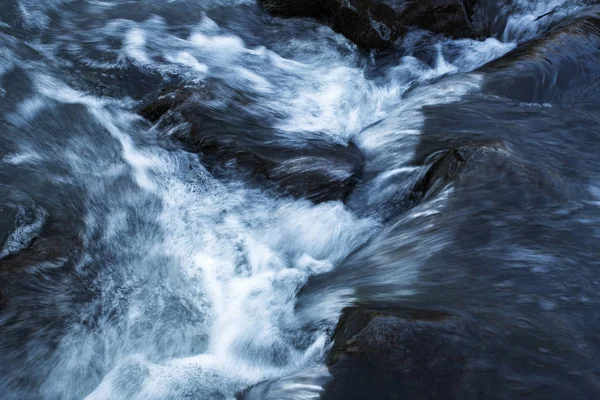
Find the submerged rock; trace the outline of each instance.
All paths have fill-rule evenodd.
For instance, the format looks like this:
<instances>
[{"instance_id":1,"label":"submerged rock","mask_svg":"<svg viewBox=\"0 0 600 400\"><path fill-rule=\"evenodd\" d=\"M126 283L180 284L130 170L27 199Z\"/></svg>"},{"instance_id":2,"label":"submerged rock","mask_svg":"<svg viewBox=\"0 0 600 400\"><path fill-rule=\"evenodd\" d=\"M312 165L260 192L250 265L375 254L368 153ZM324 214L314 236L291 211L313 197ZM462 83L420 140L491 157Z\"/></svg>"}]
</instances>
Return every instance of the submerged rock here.
<instances>
[{"instance_id":1,"label":"submerged rock","mask_svg":"<svg viewBox=\"0 0 600 400\"><path fill-rule=\"evenodd\" d=\"M312 400L318 400L323 392L323 387L330 380L330 375L325 365L316 365L296 372L291 375L278 379L266 381L253 386L236 395L237 400L293 400L297 399Z\"/></svg>"},{"instance_id":2,"label":"submerged rock","mask_svg":"<svg viewBox=\"0 0 600 400\"><path fill-rule=\"evenodd\" d=\"M420 145L418 151L420 152L424 151L429 147L430 153L425 157L420 159L416 158L414 163L429 165L427 171L412 189L412 197L420 199L427 199L432 197L439 193L445 186L458 179L461 173L471 162L479 160L489 153L504 149L504 145L498 141L468 141L449 149L433 150L431 146L434 148L434 143L427 143L426 139ZM444 145L443 141L435 143L438 145Z\"/></svg>"},{"instance_id":3,"label":"submerged rock","mask_svg":"<svg viewBox=\"0 0 600 400\"><path fill-rule=\"evenodd\" d=\"M465 165L466 160L459 149L450 149L452 150L445 151L431 166L418 186L417 190L423 193L423 195L430 195L434 192L438 192L440 187L445 185L456 178Z\"/></svg>"},{"instance_id":4,"label":"submerged rock","mask_svg":"<svg viewBox=\"0 0 600 400\"><path fill-rule=\"evenodd\" d=\"M413 157L409 157L404 163L398 162L399 166L408 166L407 171L401 174L390 174L386 171L393 170L395 166L391 160L389 164L381 163L377 166L377 154L371 154L366 157L366 169L374 165L372 170L364 174L363 185L352 193L347 203L355 212L368 215L374 208L381 214L384 221L396 219L400 215L426 201L435 197L449 185L460 181L466 173L477 168L491 156L507 150L505 144L499 140L469 140L462 138L448 139L453 135L443 132L442 136L449 136L445 139L436 135L431 136L422 134ZM385 166L380 170L376 170L380 165ZM370 206L365 210L363 204Z\"/></svg>"},{"instance_id":5,"label":"submerged rock","mask_svg":"<svg viewBox=\"0 0 600 400\"><path fill-rule=\"evenodd\" d=\"M47 215L45 211L28 198L24 197L20 199L6 199L10 201L0 203L0 260L12 256L29 247L35 238L39 236L46 221Z\"/></svg>"},{"instance_id":6,"label":"submerged rock","mask_svg":"<svg viewBox=\"0 0 600 400\"><path fill-rule=\"evenodd\" d=\"M204 164L210 172L221 178L236 179L242 176L287 195L309 199L316 202L344 199L360 179L362 168L362 155L353 143L334 142L331 137L307 132L283 133L272 127L269 122L254 115L246 110L247 104L253 101L238 93L225 100L218 98L221 108L217 110L211 106L214 94L208 86L166 90L152 103L142 110L141 114L150 120L174 126L185 124L182 129L175 129L172 136L184 145L187 150L201 155Z\"/></svg>"},{"instance_id":7,"label":"submerged rock","mask_svg":"<svg viewBox=\"0 0 600 400\"><path fill-rule=\"evenodd\" d=\"M330 25L333 30L342 34L362 48L369 49L385 50L391 48L398 37L407 31L408 27L413 26L428 30L434 33L451 36L456 38L473 37L473 30L470 19L475 1L451 0L425 0L421 1L389 0L378 1L366 0L327 0L323 1L313 0L258 0L259 4L267 11L273 15L285 17L309 17L318 19Z\"/></svg>"},{"instance_id":8,"label":"submerged rock","mask_svg":"<svg viewBox=\"0 0 600 400\"><path fill-rule=\"evenodd\" d=\"M494 370L490 367L480 338L481 334L469 328L468 321L439 311L392 309L373 309L357 307L345 309L333 336L334 342L328 361L333 379L321 399L436 399L497 398L492 390Z\"/></svg>"}]
</instances>

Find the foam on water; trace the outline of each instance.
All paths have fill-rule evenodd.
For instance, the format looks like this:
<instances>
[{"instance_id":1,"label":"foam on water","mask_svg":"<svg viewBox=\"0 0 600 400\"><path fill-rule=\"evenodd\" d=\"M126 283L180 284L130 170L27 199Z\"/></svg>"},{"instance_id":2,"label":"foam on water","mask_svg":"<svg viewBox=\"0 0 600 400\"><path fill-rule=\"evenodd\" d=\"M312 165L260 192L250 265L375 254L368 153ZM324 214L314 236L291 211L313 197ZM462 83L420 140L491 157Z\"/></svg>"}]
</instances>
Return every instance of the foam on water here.
<instances>
[{"instance_id":1,"label":"foam on water","mask_svg":"<svg viewBox=\"0 0 600 400\"><path fill-rule=\"evenodd\" d=\"M119 58L128 60L140 68L156 72L166 77L175 74L190 82L198 83L211 78L221 79L231 88L243 91L252 96L256 103L247 106L256 115L286 115L276 123L279 129L287 131L318 131L346 141L369 124L383 118L400 104L402 93L417 80L424 83L446 74L472 70L514 48L514 43L501 43L492 38L482 42L471 40L452 41L446 40L437 44L437 60L431 67L410 56L405 57L398 66L390 68L383 79L372 80L365 76L364 66L339 54L339 49L323 47L320 55L308 54L303 58L304 43L292 40L283 46L289 52L296 55L293 59L285 58L264 47L248 47L240 37L224 31L205 14L202 20L185 40L168 32L166 22L157 16L140 23L123 20L111 22L97 34L123 35L123 45ZM447 61L445 55L448 51L454 54L452 62ZM339 36L330 31L326 35Z\"/></svg>"},{"instance_id":2,"label":"foam on water","mask_svg":"<svg viewBox=\"0 0 600 400\"><path fill-rule=\"evenodd\" d=\"M217 182L186 154L172 154L156 147L138 147L126 132L134 130L139 118L127 112L111 109L109 103L77 91L48 77L40 76L37 80L38 93L61 103L84 105L91 116L120 143L122 160L128 165L134 181L142 191L157 197L162 210L157 216L149 210L142 221L132 221L127 209L132 206L141 210L148 199L133 188L113 201L113 207L104 222L94 217L100 211L92 205L87 218L90 234L99 228L115 262L104 264L105 278L98 281L110 296L112 273L124 274L125 286L137 286L136 281L147 280L147 285L161 287L164 283L155 280L154 271L144 271L144 260L166 258L169 262L165 273L179 277L168 291L140 293L126 300L126 305L119 302L102 306L119 309L127 318L102 323L105 356L116 364L89 398L162 398L167 395L180 396L191 390L200 396L229 395L249 384L290 373L321 358L328 342L329 324L301 335L305 321L298 320L294 314L295 295L310 276L330 270L352 251L366 241L378 226L374 220L359 220L340 203L333 202L317 205L304 201L278 200L234 184L228 188ZM187 357L166 359L150 340L140 345L139 338L130 343L122 331L123 326L155 325L156 331L148 336L158 335L165 321L156 321L157 316L147 309L147 303L165 302L175 294L206 321L183 335L182 342L165 343L171 350L162 353L179 353L176 349L190 348L192 342L205 338L204 353ZM59 379L57 374L67 374L99 351L98 335L72 326L61 340L59 364L45 386L44 393L50 397L63 393L71 393L79 385L72 379ZM140 232L133 238L124 240L123 233L131 223L142 224L158 222L158 231ZM63 154L75 170L83 172L88 161L67 150ZM122 264L128 255L144 248L147 254L127 266ZM190 162L196 164L196 173L190 182L182 172ZM91 195L98 201L103 192L97 190L98 181L89 181ZM36 112L26 118L31 118L52 103L40 101ZM100 176L105 187L116 175L109 173ZM81 357L82 345L90 356Z\"/></svg>"}]
</instances>

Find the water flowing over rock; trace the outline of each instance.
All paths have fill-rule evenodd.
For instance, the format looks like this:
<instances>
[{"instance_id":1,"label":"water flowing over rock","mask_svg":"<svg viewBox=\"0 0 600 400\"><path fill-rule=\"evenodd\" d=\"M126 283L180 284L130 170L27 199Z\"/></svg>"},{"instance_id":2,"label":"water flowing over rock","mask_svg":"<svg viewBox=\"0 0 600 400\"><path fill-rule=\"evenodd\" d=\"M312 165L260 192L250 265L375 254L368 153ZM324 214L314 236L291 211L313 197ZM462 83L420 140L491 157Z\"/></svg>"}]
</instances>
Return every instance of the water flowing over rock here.
<instances>
[{"instance_id":1,"label":"water flowing over rock","mask_svg":"<svg viewBox=\"0 0 600 400\"><path fill-rule=\"evenodd\" d=\"M499 298L487 308L471 307L469 297L477 294L462 292L460 279L482 279L487 282L502 282L502 271L483 278L481 266L463 268L465 255L480 260L487 259L491 252L504 253L493 238L504 237L508 247L517 239L519 247L536 246L534 237L550 237L554 229L543 219L557 205L588 194L578 191L574 172L588 167L571 167L568 163L591 165L598 131L585 128L559 129L548 135L556 119L583 118L583 126L593 126L598 119L592 105L597 104L596 65L599 60L597 41L597 17L595 9L587 9L589 14L554 26L549 32L481 68L470 77L482 78L481 88L463 91L446 104L426 105L420 110L424 119L412 159L394 160L381 156L380 149L407 145L407 138L390 132L404 132L402 125L394 125L402 116L370 126L361 135L380 138L381 148L359 138L366 155L366 175L380 184L382 180L369 169L376 159L378 167L393 161L384 171L407 169L402 179L417 182L410 188L396 184L397 193L388 193L389 221L383 231L345 261L342 272L313 278L302 295L309 298L328 289L333 292L347 280L363 281L364 285L355 292L358 299L382 307L373 309L366 307L345 309L333 336L334 344L328 360L333 378L323 395L323 399L366 398L512 398L525 395L535 399L558 398L572 394L586 398L594 391L596 374L581 376L577 384L559 383L551 376L563 374L575 365L593 363L592 358L567 344L573 340L566 333L559 339L564 345L565 364L552 367L544 360L535 374L547 382L539 392L531 393L511 384L511 371L530 369L524 359L505 359L501 355L514 345L511 338L534 335L543 342L552 341L543 321L561 319L565 330L572 332L577 329L568 323L568 313L554 312L532 325L522 326L517 320L502 318L493 308L512 295L490 286ZM592 147L577 161L552 144L553 140L583 142ZM429 296L446 298L442 303L462 316L414 309ZM512 212L506 212L506 222L492 221L488 215L513 209L530 210L515 222L509 222ZM379 292L394 293L400 304L404 297L411 299L410 304L385 306ZM518 121L524 112L537 129L521 136ZM425 253L437 243L439 255L433 259L425 255L414 265L414 251ZM486 320L485 331L471 325L464 315L477 314L476 320ZM535 156L532 144L542 141L542 136L548 139L543 155ZM442 92L458 82L449 77L436 82ZM538 282L518 288L543 296ZM475 120L496 121L481 130ZM567 251L557 242L552 257ZM394 283L374 278L384 274L393 278ZM418 101L421 95L418 90L406 97ZM409 288L418 288L421 294L403 294ZM464 206L476 197L479 205L471 208ZM460 227L459 219L469 220L471 227ZM495 259L499 264L512 263L499 255ZM580 233L580 240L587 241L590 231ZM467 89L470 81L466 78L460 82ZM451 308L450 299L462 305ZM498 267L487 264L487 272ZM549 104L561 105L559 111ZM537 102L549 102L542 108ZM531 346L530 352L541 351ZM375 200L365 200L375 206Z\"/></svg>"},{"instance_id":2,"label":"water flowing over rock","mask_svg":"<svg viewBox=\"0 0 600 400\"><path fill-rule=\"evenodd\" d=\"M306 369L276 380L262 382L238 394L236 398L240 400L293 400L299 398L305 400L315 400L320 399L326 385L330 381L331 377L327 367L323 365L320 365L315 367Z\"/></svg>"},{"instance_id":3,"label":"water flowing over rock","mask_svg":"<svg viewBox=\"0 0 600 400\"><path fill-rule=\"evenodd\" d=\"M142 110L140 114L152 121L157 121L164 115L168 124L186 123L190 126L177 131L173 136L185 145L186 149L199 153L211 172L221 177L239 176L247 170L251 179L276 188L285 194L309 199L318 202L344 199L359 181L362 168L362 155L353 143L334 143L317 134L309 133L290 136L283 135L264 121L245 111L244 104L251 100L234 94L222 113L210 108L210 101L215 99L214 94L208 86L169 90L164 91L157 99Z\"/></svg>"},{"instance_id":4,"label":"water flowing over rock","mask_svg":"<svg viewBox=\"0 0 600 400\"><path fill-rule=\"evenodd\" d=\"M520 101L559 104L564 107L575 108L595 103L598 99L598 85L600 74L596 66L600 57L600 9L592 8L580 16L558 23L542 36L521 45L516 49L497 60L492 61L480 69L486 76L484 90L494 94L511 98Z\"/></svg>"},{"instance_id":5,"label":"water flowing over rock","mask_svg":"<svg viewBox=\"0 0 600 400\"><path fill-rule=\"evenodd\" d=\"M443 190L445 186L459 178L462 171L471 164L481 161L488 153L502 150L504 146L500 143L472 142L474 143L465 143L455 148L434 151L428 154L425 160L414 160L418 164L424 163L429 166L425 174L412 189L411 195L414 199L425 200L432 198ZM425 146L422 145L417 151L423 151Z\"/></svg>"}]
</instances>

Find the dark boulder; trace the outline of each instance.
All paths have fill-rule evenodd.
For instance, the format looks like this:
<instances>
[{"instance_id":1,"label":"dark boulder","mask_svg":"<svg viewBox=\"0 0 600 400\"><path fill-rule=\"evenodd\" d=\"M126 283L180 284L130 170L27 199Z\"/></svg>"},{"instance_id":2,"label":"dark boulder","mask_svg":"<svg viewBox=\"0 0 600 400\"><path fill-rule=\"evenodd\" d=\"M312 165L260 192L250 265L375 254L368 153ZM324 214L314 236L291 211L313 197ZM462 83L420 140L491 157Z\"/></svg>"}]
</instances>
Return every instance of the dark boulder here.
<instances>
[{"instance_id":1,"label":"dark boulder","mask_svg":"<svg viewBox=\"0 0 600 400\"><path fill-rule=\"evenodd\" d=\"M450 140L443 135L450 136L446 131L439 131L439 135L421 136L413 157L405 163L412 167L404 173L391 176L387 179L381 179L386 173L396 167L391 160L378 163L377 153L373 158L366 157L365 169L369 173L364 173L363 185L352 193L347 204L356 212L363 214L377 210L384 221L394 219L408 210L422 203L435 197L449 185L460 181L465 173L478 167L481 163L485 163L489 156L506 150L505 144L499 140L468 140L464 138L457 138ZM364 211L364 203L368 204L368 210Z\"/></svg>"},{"instance_id":2,"label":"dark boulder","mask_svg":"<svg viewBox=\"0 0 600 400\"><path fill-rule=\"evenodd\" d=\"M393 26L395 14L394 10L386 4L377 2L354 0L345 0L347 1L331 2L334 4L330 9L330 24L333 30L342 34L361 48L366 49L370 49L385 50L391 48L398 37L398 33Z\"/></svg>"},{"instance_id":3,"label":"dark boulder","mask_svg":"<svg viewBox=\"0 0 600 400\"><path fill-rule=\"evenodd\" d=\"M395 20L395 12L388 4L378 2L359 0L302 0L298 1L290 0L258 0L259 4L272 15L284 17L311 17L328 24L337 32L342 34L362 48L367 49L385 50L391 48L398 36L392 26Z\"/></svg>"},{"instance_id":4,"label":"dark boulder","mask_svg":"<svg viewBox=\"0 0 600 400\"><path fill-rule=\"evenodd\" d=\"M267 120L252 113L248 107L252 100L239 93L229 94L225 97L214 92L210 86L166 90L152 103L142 110L141 114L150 120L171 127L185 125L179 129L174 129L173 137L183 144L186 150L200 154L203 162L210 172L221 179L237 179L241 176L287 195L309 199L315 202L343 200L359 181L362 168L362 156L355 144L335 142L328 136L307 132L282 132L274 128ZM212 107L217 102L219 107Z\"/></svg>"},{"instance_id":5,"label":"dark boulder","mask_svg":"<svg viewBox=\"0 0 600 400\"><path fill-rule=\"evenodd\" d=\"M328 14L331 1L327 0L258 0L258 2L265 10L273 15L284 17L308 17L321 18Z\"/></svg>"},{"instance_id":6,"label":"dark boulder","mask_svg":"<svg viewBox=\"0 0 600 400\"><path fill-rule=\"evenodd\" d=\"M475 1L451 0L438 0L418 1L406 1L402 8L397 13L398 17L394 26L398 29L405 26L413 26L428 30L434 33L441 34L455 38L468 38L474 35L470 18L473 12L473 8Z\"/></svg>"},{"instance_id":7,"label":"dark boulder","mask_svg":"<svg viewBox=\"0 0 600 400\"><path fill-rule=\"evenodd\" d=\"M429 154L425 156L417 154L414 161L418 165L428 165L427 171L412 189L412 196L416 199L427 199L436 195L445 187L460 177L461 172L471 164L481 159L488 153L505 149L504 145L498 141L466 141L461 143L450 149L437 149L436 146L442 146L449 143L443 141L431 143L426 140L419 144L418 152L422 152L429 148Z\"/></svg>"},{"instance_id":8,"label":"dark boulder","mask_svg":"<svg viewBox=\"0 0 600 400\"><path fill-rule=\"evenodd\" d=\"M470 20L475 0L466 1L460 0L431 0L417 1L395 0L374 1L370 0L327 0L323 1L313 0L258 0L259 4L267 11L274 15L284 17L308 17L315 18L328 24L337 32L342 34L362 48L367 49L385 50L391 48L398 37L407 31L408 27L413 26L428 30L434 33L460 38L473 36L473 30Z\"/></svg>"},{"instance_id":9,"label":"dark boulder","mask_svg":"<svg viewBox=\"0 0 600 400\"><path fill-rule=\"evenodd\" d=\"M471 328L468 320L437 311L395 309L373 309L358 307L345 309L334 334L334 344L329 356L328 362L333 379L322 396L323 400L342 399L463 399L498 398L499 393L492 391L496 374L489 360L481 333Z\"/></svg>"}]
</instances>

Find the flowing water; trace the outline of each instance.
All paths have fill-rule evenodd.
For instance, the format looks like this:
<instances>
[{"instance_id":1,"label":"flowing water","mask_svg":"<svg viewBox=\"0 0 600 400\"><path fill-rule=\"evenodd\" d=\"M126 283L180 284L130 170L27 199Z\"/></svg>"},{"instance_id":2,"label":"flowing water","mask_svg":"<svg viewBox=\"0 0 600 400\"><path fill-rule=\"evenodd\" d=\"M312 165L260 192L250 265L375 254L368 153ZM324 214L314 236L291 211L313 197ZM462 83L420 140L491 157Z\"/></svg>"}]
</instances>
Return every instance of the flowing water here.
<instances>
[{"instance_id":1,"label":"flowing water","mask_svg":"<svg viewBox=\"0 0 600 400\"><path fill-rule=\"evenodd\" d=\"M413 30L394 53L379 57L359 51L350 41L313 20L270 18L251 0L4 0L0 6L0 267L0 399L230 399L245 388L265 380L300 375L290 389L299 399L317 396L328 373L322 363L341 310L356 301L398 300L468 312L500 331L509 329L490 315L520 320L512 361L528 371L535 368L521 360L540 358L547 374L511 369L515 384L537 389L553 378L580 395L598 389L598 316L600 212L599 118L594 107L568 111L539 102L510 102L509 107L497 96L464 100L466 94L481 92L485 78L476 69L544 31L551 23L581 12L584 2L557 0L516 1L489 18L490 36L487 40L452 40ZM198 156L173 145L170 137L177 126L153 126L137 114L142 104L155 97L164 81L175 84L213 82L220 92L209 105L214 112L233 120L239 111L257 117L287 136L309 131L339 144L354 141L365 154L375 180L348 201L320 203L276 196L244 179L223 181L209 173ZM469 195L453 196L453 187L396 218L389 195L410 187L420 169L410 164L427 132L441 133L455 124L460 132L480 132L510 144L501 154L536 173L520 174L508 167L482 172ZM248 100L241 110L228 108L231 99L240 93ZM575 350L566 357L560 351L562 345ZM535 19L554 9L552 16Z\"/></svg>"}]
</instances>

